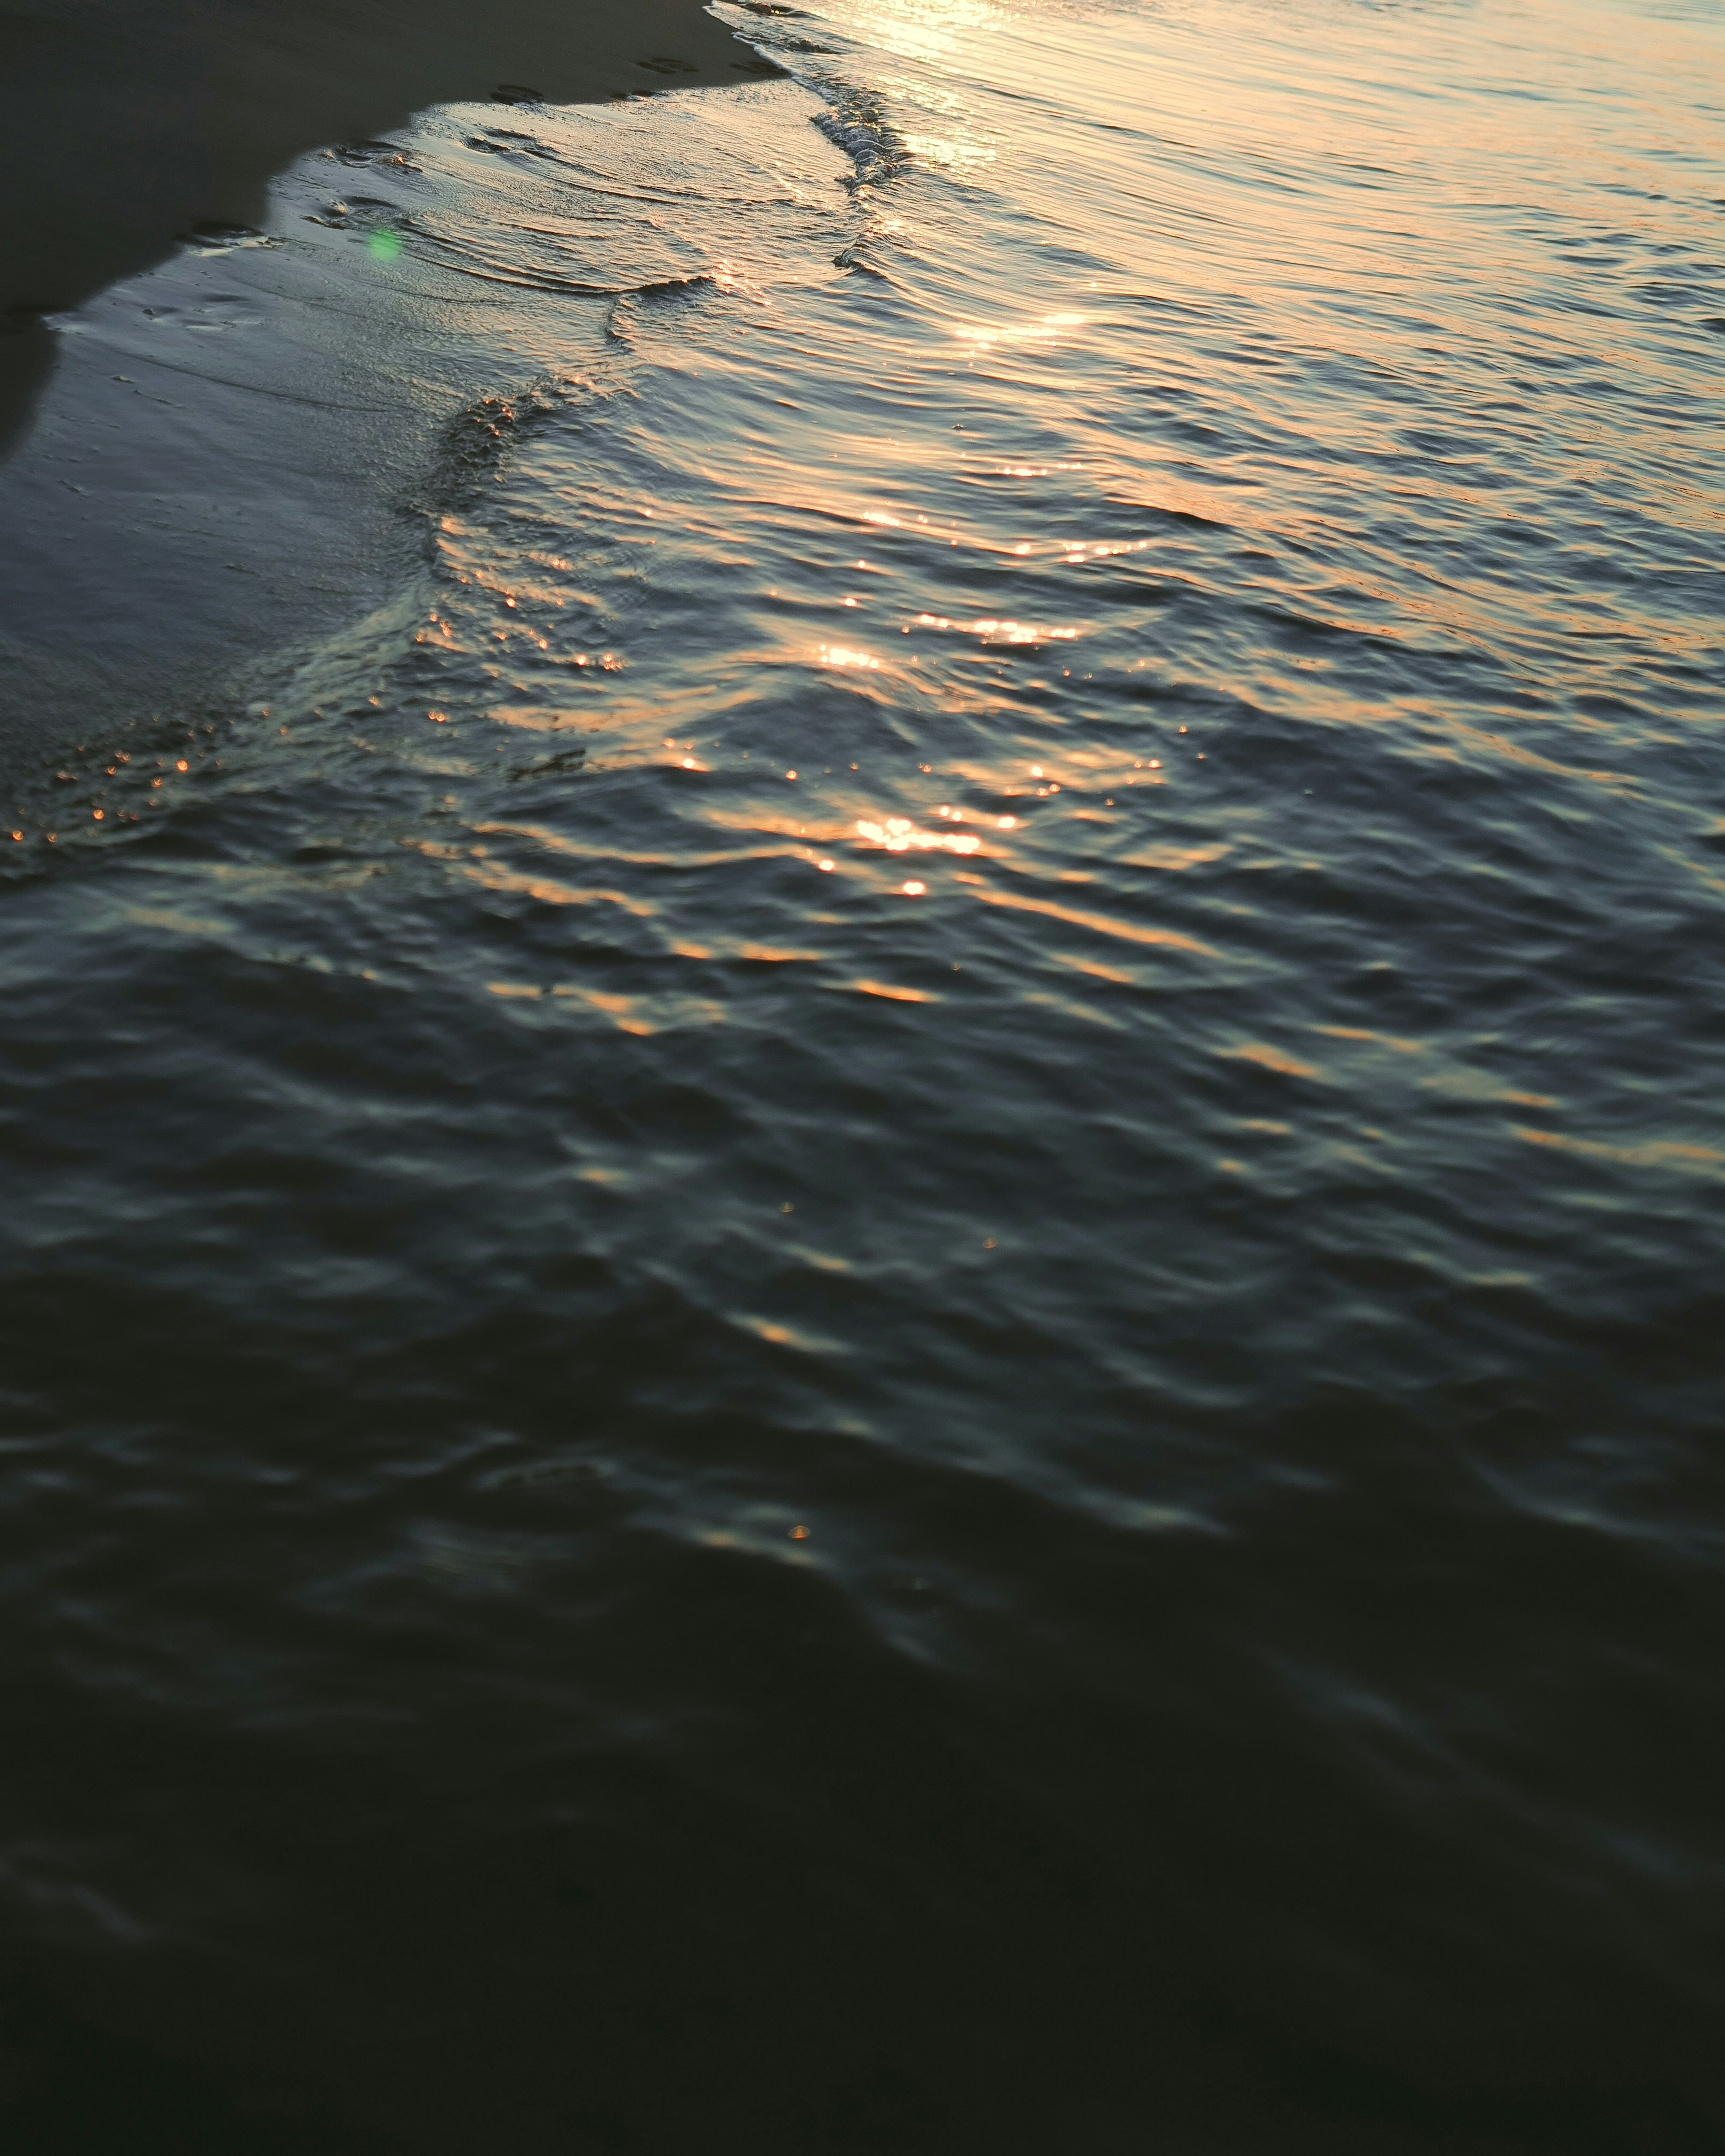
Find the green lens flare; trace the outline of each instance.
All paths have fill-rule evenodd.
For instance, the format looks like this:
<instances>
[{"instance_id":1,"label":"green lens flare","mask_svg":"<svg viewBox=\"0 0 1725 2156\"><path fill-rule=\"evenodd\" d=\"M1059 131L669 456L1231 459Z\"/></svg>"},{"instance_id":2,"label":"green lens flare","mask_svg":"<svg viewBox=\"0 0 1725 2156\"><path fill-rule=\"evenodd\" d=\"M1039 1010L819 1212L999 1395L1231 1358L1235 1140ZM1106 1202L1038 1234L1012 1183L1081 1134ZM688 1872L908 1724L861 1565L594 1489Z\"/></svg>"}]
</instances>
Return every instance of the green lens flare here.
<instances>
[{"instance_id":1,"label":"green lens flare","mask_svg":"<svg viewBox=\"0 0 1725 2156\"><path fill-rule=\"evenodd\" d=\"M402 250L402 242L398 234L382 229L371 234L367 242L368 250L374 259L383 263L393 262Z\"/></svg>"}]
</instances>

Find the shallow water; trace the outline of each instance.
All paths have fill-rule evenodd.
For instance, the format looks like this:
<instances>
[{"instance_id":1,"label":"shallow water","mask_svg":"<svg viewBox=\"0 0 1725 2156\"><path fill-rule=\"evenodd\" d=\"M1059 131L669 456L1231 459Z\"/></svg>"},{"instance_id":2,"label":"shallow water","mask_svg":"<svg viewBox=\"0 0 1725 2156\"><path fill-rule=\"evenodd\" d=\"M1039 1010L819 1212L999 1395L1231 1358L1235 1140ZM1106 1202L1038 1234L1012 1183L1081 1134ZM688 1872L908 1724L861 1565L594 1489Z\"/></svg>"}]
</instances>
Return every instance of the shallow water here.
<instances>
[{"instance_id":1,"label":"shallow water","mask_svg":"<svg viewBox=\"0 0 1725 2156\"><path fill-rule=\"evenodd\" d=\"M22 784L4 864L8 1768L0 1797L15 2121L40 2145L226 2149L1691 2151L1717 2145L1721 1917L1722 1039L1718 8L852 5L753 27L796 79L603 110L444 108L381 153L287 176L277 238L353 249L443 336L470 285L489 381L398 501L400 559L331 636L256 656L243 690L124 726L102 714ZM245 335L266 354L300 300L270 284ZM263 249L217 263L229 294L279 273Z\"/></svg>"}]
</instances>

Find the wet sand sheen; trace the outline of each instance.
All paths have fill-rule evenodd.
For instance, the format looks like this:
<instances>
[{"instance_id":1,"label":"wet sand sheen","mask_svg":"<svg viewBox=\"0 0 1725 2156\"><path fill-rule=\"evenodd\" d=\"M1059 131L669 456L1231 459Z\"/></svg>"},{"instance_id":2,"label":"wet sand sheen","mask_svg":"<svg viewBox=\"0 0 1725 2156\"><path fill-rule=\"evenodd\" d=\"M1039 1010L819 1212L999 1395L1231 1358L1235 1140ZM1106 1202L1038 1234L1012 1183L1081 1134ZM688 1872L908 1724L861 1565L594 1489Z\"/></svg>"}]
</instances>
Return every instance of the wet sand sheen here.
<instances>
[{"instance_id":1,"label":"wet sand sheen","mask_svg":"<svg viewBox=\"0 0 1725 2156\"><path fill-rule=\"evenodd\" d=\"M119 0L46 0L27 14L0 13L0 198L30 211L11 216L0 282L0 449L15 429L51 357L39 317L78 305L105 285L160 259L177 234L203 221L256 225L270 177L305 150L387 131L429 105L526 91L558 105L647 94L658 86L727 83L776 71L691 0L638 0L628 8L535 0L475 7L470 0L259 0L239 8L213 0L160 0L144 13Z\"/></svg>"},{"instance_id":2,"label":"wet sand sheen","mask_svg":"<svg viewBox=\"0 0 1725 2156\"><path fill-rule=\"evenodd\" d=\"M396 264L389 233L367 254L365 218L421 206L411 154L381 136L424 107L478 100L502 120L553 107L782 77L783 70L688 0L589 12L531 0L509 6L182 5L141 23L116 7L95 21L62 0L56 13L0 18L0 166L10 197L40 206L13 228L0 298L0 780L99 711L111 721L208 692L284 643L384 603L418 536L400 516L441 452L441 432L472 401L531 377L495 349L479 270L426 254ZM575 351L593 329L578 278L557 293L557 336ZM162 329L186 329L170 356Z\"/></svg>"}]
</instances>

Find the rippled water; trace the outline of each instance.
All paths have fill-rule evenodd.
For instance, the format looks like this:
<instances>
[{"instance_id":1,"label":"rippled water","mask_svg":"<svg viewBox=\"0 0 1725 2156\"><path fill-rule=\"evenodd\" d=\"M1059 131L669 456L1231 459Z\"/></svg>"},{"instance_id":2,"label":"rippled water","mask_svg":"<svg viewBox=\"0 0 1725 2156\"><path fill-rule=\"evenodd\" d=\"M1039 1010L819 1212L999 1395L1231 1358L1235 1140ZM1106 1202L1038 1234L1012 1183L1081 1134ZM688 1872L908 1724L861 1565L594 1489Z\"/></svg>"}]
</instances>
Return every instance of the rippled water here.
<instances>
[{"instance_id":1,"label":"rippled water","mask_svg":"<svg viewBox=\"0 0 1725 2156\"><path fill-rule=\"evenodd\" d=\"M448 108L403 141L283 182L287 244L308 212L389 277L482 280L490 380L401 510L414 551L381 607L314 648L262 659L239 698L87 730L19 793L4 895L8 1770L0 1793L13 2115L42 2147L331 2150L1702 2151L1725 2129L1720 1999L1725 855L1720 738L1721 10L1716 7L836 4L734 16L794 79L602 110Z\"/></svg>"}]
</instances>

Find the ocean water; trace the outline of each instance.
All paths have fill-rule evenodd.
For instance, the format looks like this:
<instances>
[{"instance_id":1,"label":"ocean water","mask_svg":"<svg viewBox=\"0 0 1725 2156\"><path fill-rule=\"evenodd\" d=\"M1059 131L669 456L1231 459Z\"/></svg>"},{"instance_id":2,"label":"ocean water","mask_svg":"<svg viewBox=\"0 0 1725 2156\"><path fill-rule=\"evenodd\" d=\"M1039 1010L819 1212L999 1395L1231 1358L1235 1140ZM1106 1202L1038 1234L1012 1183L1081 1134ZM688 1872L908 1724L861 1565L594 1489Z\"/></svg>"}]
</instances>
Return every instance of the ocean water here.
<instances>
[{"instance_id":1,"label":"ocean water","mask_svg":"<svg viewBox=\"0 0 1725 2156\"><path fill-rule=\"evenodd\" d=\"M187 250L136 337L182 369L264 366L315 313L280 281L314 248L372 279L396 351L459 338L469 388L379 500L392 532L310 634L239 637L236 673L139 717L100 699L18 778L0 863L7 1768L0 1779L0 2112L32 2150L897 2152L1699 2152L1720 2145L1725 1592L1725 694L1721 690L1725 13L1716 5L843 0L728 14L790 77L594 108L458 106L284 176L270 232ZM369 333L341 315L321 366Z\"/></svg>"}]
</instances>

